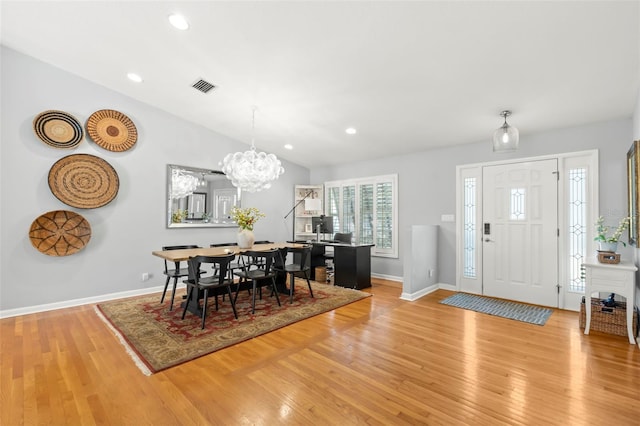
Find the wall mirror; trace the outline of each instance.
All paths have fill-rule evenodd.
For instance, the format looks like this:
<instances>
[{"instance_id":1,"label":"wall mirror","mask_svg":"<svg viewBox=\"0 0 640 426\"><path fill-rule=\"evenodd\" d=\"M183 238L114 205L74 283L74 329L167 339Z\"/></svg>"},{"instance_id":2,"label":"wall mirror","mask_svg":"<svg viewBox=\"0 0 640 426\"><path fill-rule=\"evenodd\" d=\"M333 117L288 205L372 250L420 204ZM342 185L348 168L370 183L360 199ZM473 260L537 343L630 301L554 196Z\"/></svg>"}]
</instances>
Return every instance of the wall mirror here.
<instances>
[{"instance_id":1,"label":"wall mirror","mask_svg":"<svg viewBox=\"0 0 640 426\"><path fill-rule=\"evenodd\" d=\"M233 206L240 206L241 198L241 191L232 184L221 171L169 164L167 168L167 198L168 202L167 217L167 228L209 227L233 227L238 226L229 214Z\"/></svg>"}]
</instances>

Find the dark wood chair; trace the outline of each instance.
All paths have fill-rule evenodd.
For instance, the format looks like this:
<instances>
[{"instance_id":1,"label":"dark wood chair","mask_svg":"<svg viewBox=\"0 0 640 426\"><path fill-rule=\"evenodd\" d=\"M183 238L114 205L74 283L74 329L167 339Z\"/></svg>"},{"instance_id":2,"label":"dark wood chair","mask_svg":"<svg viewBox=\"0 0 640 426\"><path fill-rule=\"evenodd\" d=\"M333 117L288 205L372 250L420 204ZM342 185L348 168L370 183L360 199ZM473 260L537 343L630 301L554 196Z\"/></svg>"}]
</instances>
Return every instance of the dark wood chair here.
<instances>
[{"instance_id":1,"label":"dark wood chair","mask_svg":"<svg viewBox=\"0 0 640 426\"><path fill-rule=\"evenodd\" d=\"M259 265L259 264L256 260L251 258L247 256L244 257L245 263L247 265ZM258 241L254 241L254 245L261 244L273 244L273 242L268 240L260 240Z\"/></svg>"},{"instance_id":2,"label":"dark wood chair","mask_svg":"<svg viewBox=\"0 0 640 426\"><path fill-rule=\"evenodd\" d=\"M174 279L173 288L170 305L170 311L172 310L177 286L178 278L188 277L188 267L183 268L180 266L181 262L174 262L174 268L169 270L169 263L165 258L164 263L164 273L167 277L160 303L163 303L168 288L169 282L172 278ZM199 248L201 247L195 245L177 245L175 246L166 246L162 247L162 251L171 250Z\"/></svg>"},{"instance_id":3,"label":"dark wood chair","mask_svg":"<svg viewBox=\"0 0 640 426\"><path fill-rule=\"evenodd\" d=\"M188 262L189 278L183 281L188 286L188 292L187 299L192 300L198 297L200 291L203 291L203 306L201 310L201 315L202 321L201 328L204 329L207 312L208 299L211 295L215 297L216 310L218 310L218 302L217 297L220 293L220 290L226 288L235 318L238 318L235 306L235 301L231 292L231 287L234 283L232 276L229 273L229 265L235 257L235 254L220 256L197 256L190 258ZM211 276L203 276L202 264L212 264L217 273ZM184 307L182 318L184 320L187 309L187 302Z\"/></svg>"},{"instance_id":4,"label":"dark wood chair","mask_svg":"<svg viewBox=\"0 0 640 426\"><path fill-rule=\"evenodd\" d=\"M292 254L293 254L293 263L286 263L280 266L276 265L275 270L289 275L289 287L290 303L292 303L295 290L295 277L297 276L306 279L310 293L310 295L313 299L313 293L310 281L310 268L309 263L311 252L311 246L303 246L305 247L289 248L285 251Z\"/></svg>"},{"instance_id":5,"label":"dark wood chair","mask_svg":"<svg viewBox=\"0 0 640 426\"><path fill-rule=\"evenodd\" d=\"M258 290L265 286L271 286L274 295L275 295L278 305L281 306L275 279L277 274L274 267L277 257L281 255L279 248L266 251L247 251L244 254L253 260L251 264L244 268L234 272L235 276L239 277L241 281L236 290L236 299L242 283L251 281L252 303L252 314L255 314L255 306L256 294Z\"/></svg>"},{"instance_id":6,"label":"dark wood chair","mask_svg":"<svg viewBox=\"0 0 640 426\"><path fill-rule=\"evenodd\" d=\"M240 254L238 257L238 262L232 262L229 267L232 271L239 268L243 267L242 257ZM229 246L233 247L237 247L238 243L214 243L210 244L211 249L212 248L219 247L225 247Z\"/></svg>"}]
</instances>

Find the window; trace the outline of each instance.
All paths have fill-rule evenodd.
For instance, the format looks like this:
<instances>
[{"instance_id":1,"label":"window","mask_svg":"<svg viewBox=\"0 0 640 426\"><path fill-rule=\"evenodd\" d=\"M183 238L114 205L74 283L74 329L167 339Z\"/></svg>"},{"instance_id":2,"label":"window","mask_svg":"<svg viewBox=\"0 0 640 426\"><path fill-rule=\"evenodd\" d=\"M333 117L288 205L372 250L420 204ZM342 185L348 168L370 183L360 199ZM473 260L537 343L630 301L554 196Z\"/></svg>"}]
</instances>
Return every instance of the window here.
<instances>
[{"instance_id":1,"label":"window","mask_svg":"<svg viewBox=\"0 0 640 426\"><path fill-rule=\"evenodd\" d=\"M371 255L389 257L398 257L397 208L397 175L387 175L344 181L325 182L327 214L333 216L334 226L334 232L352 232L354 241L363 244L374 244Z\"/></svg>"},{"instance_id":2,"label":"window","mask_svg":"<svg viewBox=\"0 0 640 426\"><path fill-rule=\"evenodd\" d=\"M585 168L574 168L569 170L568 179L568 237L569 289L570 292L584 293L585 287L584 279L581 272L581 268L587 249L586 241L587 231L587 225L586 221L587 213L587 172Z\"/></svg>"},{"instance_id":3,"label":"window","mask_svg":"<svg viewBox=\"0 0 640 426\"><path fill-rule=\"evenodd\" d=\"M476 229L476 212L477 208L476 199L476 177L464 178L464 202L463 211L464 215L463 228L463 276L469 278L476 278Z\"/></svg>"}]
</instances>

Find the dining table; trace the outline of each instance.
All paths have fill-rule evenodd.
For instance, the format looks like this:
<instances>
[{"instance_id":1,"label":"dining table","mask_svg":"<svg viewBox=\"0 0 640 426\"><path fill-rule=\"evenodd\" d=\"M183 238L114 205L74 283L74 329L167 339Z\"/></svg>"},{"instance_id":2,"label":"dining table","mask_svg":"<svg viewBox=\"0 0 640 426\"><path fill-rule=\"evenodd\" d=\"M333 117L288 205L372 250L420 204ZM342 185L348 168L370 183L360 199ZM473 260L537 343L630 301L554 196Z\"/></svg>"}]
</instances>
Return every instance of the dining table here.
<instances>
[{"instance_id":1,"label":"dining table","mask_svg":"<svg viewBox=\"0 0 640 426\"><path fill-rule=\"evenodd\" d=\"M240 256L251 251L268 251L273 249L302 247L306 245L302 243L286 242L278 242L274 243L255 244L249 248L241 248L236 245L184 249L168 250L160 250L152 251L152 255L165 259L171 262L177 262L188 261L191 257L198 256L224 256L232 253ZM201 292L193 292L192 297L182 302L181 306L184 310L185 303L188 311L201 317L202 313L200 302L202 296ZM280 288L286 284L282 282L276 284Z\"/></svg>"}]
</instances>

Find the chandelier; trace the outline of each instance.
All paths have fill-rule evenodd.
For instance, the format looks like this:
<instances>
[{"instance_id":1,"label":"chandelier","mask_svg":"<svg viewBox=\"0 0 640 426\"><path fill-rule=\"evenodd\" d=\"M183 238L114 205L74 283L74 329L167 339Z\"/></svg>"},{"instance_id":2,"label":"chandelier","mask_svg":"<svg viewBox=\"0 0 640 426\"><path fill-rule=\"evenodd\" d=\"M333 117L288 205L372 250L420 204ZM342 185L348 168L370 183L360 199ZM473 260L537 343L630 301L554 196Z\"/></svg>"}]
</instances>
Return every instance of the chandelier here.
<instances>
[{"instance_id":1,"label":"chandelier","mask_svg":"<svg viewBox=\"0 0 640 426\"><path fill-rule=\"evenodd\" d=\"M504 124L494 132L493 139L493 152L503 152L514 151L518 149L519 135L518 129L512 126L507 123L507 117L511 115L512 111L506 110L499 113L504 119Z\"/></svg>"},{"instance_id":2,"label":"chandelier","mask_svg":"<svg viewBox=\"0 0 640 426\"><path fill-rule=\"evenodd\" d=\"M193 175L188 173L183 170L173 169L172 172L172 177L171 198L174 199L184 198L185 197L192 194L196 190L200 183L200 179L199 179Z\"/></svg>"},{"instance_id":3,"label":"chandelier","mask_svg":"<svg viewBox=\"0 0 640 426\"><path fill-rule=\"evenodd\" d=\"M264 152L257 152L254 144L255 124L255 112L257 108L253 106L252 132L251 149L244 152L237 152L226 156L222 163L222 171L233 184L244 191L255 192L270 188L272 181L277 179L285 171L278 159L274 154L267 154Z\"/></svg>"}]
</instances>

